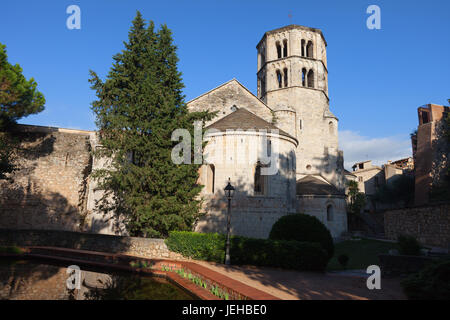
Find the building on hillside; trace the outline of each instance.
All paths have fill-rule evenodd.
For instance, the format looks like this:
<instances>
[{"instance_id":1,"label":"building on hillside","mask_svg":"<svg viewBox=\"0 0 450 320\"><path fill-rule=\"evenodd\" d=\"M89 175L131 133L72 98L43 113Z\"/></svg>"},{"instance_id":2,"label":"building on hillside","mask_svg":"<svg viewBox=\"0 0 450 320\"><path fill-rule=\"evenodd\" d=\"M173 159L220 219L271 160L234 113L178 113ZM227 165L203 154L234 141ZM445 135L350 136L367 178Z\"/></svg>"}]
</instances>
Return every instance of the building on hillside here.
<instances>
[{"instance_id":1,"label":"building on hillside","mask_svg":"<svg viewBox=\"0 0 450 320\"><path fill-rule=\"evenodd\" d=\"M450 156L450 150L447 139L444 135L444 127L445 123L443 120L449 111L449 107L432 104L428 104L418 108L418 116L419 124L416 132L412 137L412 143L415 171L415 205L422 205L427 204L430 200L430 194L432 187L436 187L443 184L447 178L448 160Z\"/></svg>"},{"instance_id":2,"label":"building on hillside","mask_svg":"<svg viewBox=\"0 0 450 320\"><path fill-rule=\"evenodd\" d=\"M381 167L373 165L371 160L367 160L362 162L356 163L352 166L353 171L352 174L356 176L360 192L365 193L367 197L375 195L380 186L385 183L384 169Z\"/></svg>"},{"instance_id":3,"label":"building on hillside","mask_svg":"<svg viewBox=\"0 0 450 320\"><path fill-rule=\"evenodd\" d=\"M206 124L211 131L206 136L208 143L204 151L205 155L216 158L221 154L222 163L206 163L200 170L200 182L207 186L202 191L206 216L197 222L196 231L226 231L226 204L222 190L229 179L237 187L235 198L232 202L232 233L247 236L262 238L267 237L274 222L283 215L299 212L314 215L328 227L335 238L347 229L343 159L343 153L338 148L338 120L329 107L326 48L327 44L321 31L317 29L295 25L289 26L266 32L257 45L257 96L234 79L188 102L188 108L192 111L217 111L217 117ZM258 157L244 164L238 159L256 146L258 156L270 149L269 145L278 145L279 156L276 160L277 174L261 176L263 165ZM268 139L264 137L266 130Z\"/></svg>"}]
</instances>

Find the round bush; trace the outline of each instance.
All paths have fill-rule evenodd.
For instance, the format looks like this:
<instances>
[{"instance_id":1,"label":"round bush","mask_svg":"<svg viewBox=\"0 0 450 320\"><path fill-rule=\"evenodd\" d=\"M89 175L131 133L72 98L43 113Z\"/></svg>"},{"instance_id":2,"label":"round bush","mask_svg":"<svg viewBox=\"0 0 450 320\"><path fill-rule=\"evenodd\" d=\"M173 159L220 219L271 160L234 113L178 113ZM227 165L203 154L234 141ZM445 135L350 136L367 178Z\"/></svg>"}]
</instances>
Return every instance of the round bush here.
<instances>
[{"instance_id":1,"label":"round bush","mask_svg":"<svg viewBox=\"0 0 450 320\"><path fill-rule=\"evenodd\" d=\"M316 217L304 214L294 214L292 215L287 215L280 218L272 227L269 237L269 239L276 240L294 240L302 242L315 242L320 244L327 252L329 260L334 255L334 245L332 237L329 231L323 223L319 221Z\"/></svg>"}]
</instances>

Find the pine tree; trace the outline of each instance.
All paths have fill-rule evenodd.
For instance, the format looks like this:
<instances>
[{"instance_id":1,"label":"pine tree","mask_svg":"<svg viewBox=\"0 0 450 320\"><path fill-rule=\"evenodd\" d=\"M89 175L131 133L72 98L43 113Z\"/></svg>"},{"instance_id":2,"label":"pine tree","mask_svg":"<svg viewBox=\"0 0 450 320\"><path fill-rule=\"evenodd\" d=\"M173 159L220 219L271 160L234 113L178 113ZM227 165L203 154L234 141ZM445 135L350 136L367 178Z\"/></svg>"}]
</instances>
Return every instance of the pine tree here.
<instances>
[{"instance_id":1,"label":"pine tree","mask_svg":"<svg viewBox=\"0 0 450 320\"><path fill-rule=\"evenodd\" d=\"M124 43L126 49L113 57L114 63L104 82L92 70L90 81L98 99L92 103L92 107L97 119L96 123L99 128L101 148L97 152L98 156L111 158L110 168L99 169L95 173L105 191L100 207L104 211L114 210L116 214L126 215L127 227L131 235L150 237L164 237L172 230L190 230L194 222L199 216L200 202L197 197L203 186L197 185L199 165L189 164L175 165L171 159L171 152L177 142L171 141L172 132L178 128L188 129L192 137L194 120L208 120L212 116L206 112L198 113L189 113L182 94L183 84L177 66L178 59L170 30L164 25L155 33L154 23L150 21L148 27L138 11L129 33L128 42Z\"/></svg>"},{"instance_id":2,"label":"pine tree","mask_svg":"<svg viewBox=\"0 0 450 320\"><path fill-rule=\"evenodd\" d=\"M9 128L17 122L20 118L43 111L45 103L45 99L42 93L37 90L37 84L33 78L26 80L22 73L22 69L18 64L12 65L8 62L7 57L6 46L0 43L0 180L7 179L7 174L12 172L17 169L13 162L12 158L17 141L8 134Z\"/></svg>"}]
</instances>

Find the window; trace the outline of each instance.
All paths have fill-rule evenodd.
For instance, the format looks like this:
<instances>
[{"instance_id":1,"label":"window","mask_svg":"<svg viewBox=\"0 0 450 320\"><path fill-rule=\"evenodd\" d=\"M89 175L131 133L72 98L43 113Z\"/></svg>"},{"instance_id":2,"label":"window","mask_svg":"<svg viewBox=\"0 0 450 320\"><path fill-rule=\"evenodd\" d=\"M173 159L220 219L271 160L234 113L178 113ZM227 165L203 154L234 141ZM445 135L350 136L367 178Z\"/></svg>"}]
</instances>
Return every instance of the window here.
<instances>
[{"instance_id":1,"label":"window","mask_svg":"<svg viewBox=\"0 0 450 320\"><path fill-rule=\"evenodd\" d=\"M266 92L266 83L265 76L264 74L261 80L261 96L264 96Z\"/></svg>"},{"instance_id":2,"label":"window","mask_svg":"<svg viewBox=\"0 0 450 320\"><path fill-rule=\"evenodd\" d=\"M215 182L215 166L212 164L207 166L207 174L206 172L207 178L206 189L208 193L213 194L214 194Z\"/></svg>"},{"instance_id":3,"label":"window","mask_svg":"<svg viewBox=\"0 0 450 320\"><path fill-rule=\"evenodd\" d=\"M312 41L308 41L307 48L306 46L306 51L307 57L312 58L313 58L313 45Z\"/></svg>"},{"instance_id":4,"label":"window","mask_svg":"<svg viewBox=\"0 0 450 320\"><path fill-rule=\"evenodd\" d=\"M334 209L332 205L328 205L327 208L327 221L333 221L334 217Z\"/></svg>"},{"instance_id":5,"label":"window","mask_svg":"<svg viewBox=\"0 0 450 320\"><path fill-rule=\"evenodd\" d=\"M283 71L284 75L284 87L287 87L288 85L288 69L286 68L285 67Z\"/></svg>"},{"instance_id":6,"label":"window","mask_svg":"<svg viewBox=\"0 0 450 320\"><path fill-rule=\"evenodd\" d=\"M307 77L308 87L313 88L314 88L314 74L313 70L309 70Z\"/></svg>"},{"instance_id":7,"label":"window","mask_svg":"<svg viewBox=\"0 0 450 320\"><path fill-rule=\"evenodd\" d=\"M255 168L254 177L254 194L257 195L265 195L267 187L266 184L266 175L262 175L261 173L261 169L266 166L261 164L258 160Z\"/></svg>"},{"instance_id":8,"label":"window","mask_svg":"<svg viewBox=\"0 0 450 320\"><path fill-rule=\"evenodd\" d=\"M284 40L283 43L283 57L287 57L288 53L287 55L288 49L288 45L287 40Z\"/></svg>"},{"instance_id":9,"label":"window","mask_svg":"<svg viewBox=\"0 0 450 320\"><path fill-rule=\"evenodd\" d=\"M306 56L306 41L302 39L301 42L301 56L304 57Z\"/></svg>"},{"instance_id":10,"label":"window","mask_svg":"<svg viewBox=\"0 0 450 320\"><path fill-rule=\"evenodd\" d=\"M305 88L306 84L306 80L307 72L305 68L303 68L302 71L302 86L304 86Z\"/></svg>"},{"instance_id":11,"label":"window","mask_svg":"<svg viewBox=\"0 0 450 320\"><path fill-rule=\"evenodd\" d=\"M363 177L358 177L358 181L361 182L363 182Z\"/></svg>"},{"instance_id":12,"label":"window","mask_svg":"<svg viewBox=\"0 0 450 320\"><path fill-rule=\"evenodd\" d=\"M282 88L282 76L280 70L277 70L276 73L278 84L278 88Z\"/></svg>"},{"instance_id":13,"label":"window","mask_svg":"<svg viewBox=\"0 0 450 320\"><path fill-rule=\"evenodd\" d=\"M279 42L277 42L276 45L277 50L277 54L278 58L281 58L282 56L282 50L281 46Z\"/></svg>"},{"instance_id":14,"label":"window","mask_svg":"<svg viewBox=\"0 0 450 320\"><path fill-rule=\"evenodd\" d=\"M303 126L302 119L300 119L299 122L299 129L302 130Z\"/></svg>"},{"instance_id":15,"label":"window","mask_svg":"<svg viewBox=\"0 0 450 320\"><path fill-rule=\"evenodd\" d=\"M334 134L334 125L332 121L330 121L329 124L329 134L332 135Z\"/></svg>"},{"instance_id":16,"label":"window","mask_svg":"<svg viewBox=\"0 0 450 320\"><path fill-rule=\"evenodd\" d=\"M271 140L267 139L267 156L270 157L271 155L272 147Z\"/></svg>"}]
</instances>

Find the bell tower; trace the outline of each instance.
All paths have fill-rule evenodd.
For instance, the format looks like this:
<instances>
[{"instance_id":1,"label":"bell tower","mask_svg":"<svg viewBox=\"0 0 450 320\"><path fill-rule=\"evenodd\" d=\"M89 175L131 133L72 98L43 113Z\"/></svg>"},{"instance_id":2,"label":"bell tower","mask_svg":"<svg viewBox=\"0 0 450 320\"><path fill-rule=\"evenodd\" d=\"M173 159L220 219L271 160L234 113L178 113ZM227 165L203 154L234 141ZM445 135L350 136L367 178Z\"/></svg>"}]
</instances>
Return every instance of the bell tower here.
<instances>
[{"instance_id":1,"label":"bell tower","mask_svg":"<svg viewBox=\"0 0 450 320\"><path fill-rule=\"evenodd\" d=\"M258 55L257 72L257 96L273 110L276 121L275 125L296 137L300 141L296 151L297 163L297 179L310 175L322 177L340 189L343 188L343 165L342 152L338 150L338 138L337 133L338 119L330 112L328 92L328 75L326 51L327 43L320 29L296 25L290 25L281 28L266 32L256 47Z\"/></svg>"}]
</instances>

